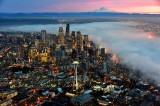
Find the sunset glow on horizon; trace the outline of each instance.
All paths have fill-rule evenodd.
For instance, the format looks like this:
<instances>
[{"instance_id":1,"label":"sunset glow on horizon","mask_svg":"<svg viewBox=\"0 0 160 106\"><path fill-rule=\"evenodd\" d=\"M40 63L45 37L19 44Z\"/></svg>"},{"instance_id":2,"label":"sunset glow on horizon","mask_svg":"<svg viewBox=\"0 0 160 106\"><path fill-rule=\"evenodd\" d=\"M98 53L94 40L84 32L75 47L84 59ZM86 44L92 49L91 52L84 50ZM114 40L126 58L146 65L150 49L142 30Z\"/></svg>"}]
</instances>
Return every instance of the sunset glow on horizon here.
<instances>
[{"instance_id":1,"label":"sunset glow on horizon","mask_svg":"<svg viewBox=\"0 0 160 106\"><path fill-rule=\"evenodd\" d=\"M95 10L100 11L102 10L98 10L102 8L102 7L105 8L105 12L110 11L118 12L137 13L153 13L157 14L158 12L160 15L160 0L44 0L37 0L39 1L33 0L0 0L0 12L12 12L10 13L22 12L26 13L27 12L90 12Z\"/></svg>"}]
</instances>

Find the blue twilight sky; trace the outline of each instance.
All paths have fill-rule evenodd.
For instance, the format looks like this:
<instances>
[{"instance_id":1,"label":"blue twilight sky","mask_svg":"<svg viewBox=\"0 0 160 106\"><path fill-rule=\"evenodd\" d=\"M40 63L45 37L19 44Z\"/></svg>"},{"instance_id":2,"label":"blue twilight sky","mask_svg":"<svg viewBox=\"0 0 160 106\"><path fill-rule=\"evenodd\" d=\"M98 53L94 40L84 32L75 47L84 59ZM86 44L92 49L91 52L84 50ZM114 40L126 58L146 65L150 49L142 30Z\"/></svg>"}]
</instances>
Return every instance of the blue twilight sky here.
<instances>
[{"instance_id":1,"label":"blue twilight sky","mask_svg":"<svg viewBox=\"0 0 160 106\"><path fill-rule=\"evenodd\" d=\"M127 12L134 13L132 12L147 13L160 13L160 0L0 0L0 12L9 12L13 13L22 12L79 12L98 11L112 11L123 12Z\"/></svg>"}]
</instances>

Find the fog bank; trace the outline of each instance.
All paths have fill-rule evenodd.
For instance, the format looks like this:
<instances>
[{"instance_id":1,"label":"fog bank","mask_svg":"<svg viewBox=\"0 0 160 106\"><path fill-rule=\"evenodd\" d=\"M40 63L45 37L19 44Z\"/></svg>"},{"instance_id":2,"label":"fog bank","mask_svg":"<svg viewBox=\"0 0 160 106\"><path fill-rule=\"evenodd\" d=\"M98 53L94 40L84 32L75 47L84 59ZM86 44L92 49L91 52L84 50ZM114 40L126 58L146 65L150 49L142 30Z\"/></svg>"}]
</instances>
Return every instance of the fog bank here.
<instances>
[{"instance_id":1,"label":"fog bank","mask_svg":"<svg viewBox=\"0 0 160 106\"><path fill-rule=\"evenodd\" d=\"M144 73L146 75L154 79L158 82L160 82L159 75L160 77L160 38L156 38L152 37L151 33L146 33L139 29L137 29L133 26L135 26L135 23L130 22L122 23L116 23L118 22L112 23L107 23L103 22L105 23L93 23L84 25L79 28L82 32L85 32L92 36L93 41L97 42L97 43L101 44L102 47L106 47L109 51L118 55L122 63L126 64L135 69L137 69Z\"/></svg>"},{"instance_id":2,"label":"fog bank","mask_svg":"<svg viewBox=\"0 0 160 106\"><path fill-rule=\"evenodd\" d=\"M135 69L141 70L144 73L148 76L155 79L158 82L160 82L159 75L160 77L160 38L156 38L152 37L150 33L146 33L141 30L134 27L136 23L128 22L94 22L96 23L80 24L72 24L71 26L71 30L80 30L83 34L87 34L90 35L90 38L97 43L98 43L103 47L107 48L109 52L117 54L120 59L122 63L126 64ZM58 24L54 25L30 25L10 27L5 27L1 28L1 30L18 31L28 31L32 32L36 31L38 32L42 30L42 29L46 29L48 31L46 32L54 33L52 32L57 33L58 31L58 27L62 26L64 27L66 26L61 24Z\"/></svg>"}]
</instances>

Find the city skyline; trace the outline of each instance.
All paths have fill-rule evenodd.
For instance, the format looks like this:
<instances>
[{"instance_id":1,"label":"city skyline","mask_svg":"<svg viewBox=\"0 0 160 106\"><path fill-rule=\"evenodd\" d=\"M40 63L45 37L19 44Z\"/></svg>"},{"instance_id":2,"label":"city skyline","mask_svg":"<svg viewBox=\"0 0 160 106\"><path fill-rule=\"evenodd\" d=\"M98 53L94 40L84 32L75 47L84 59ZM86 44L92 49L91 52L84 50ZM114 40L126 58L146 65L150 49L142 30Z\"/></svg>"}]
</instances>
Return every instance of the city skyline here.
<instances>
[{"instance_id":1,"label":"city skyline","mask_svg":"<svg viewBox=\"0 0 160 106\"><path fill-rule=\"evenodd\" d=\"M45 29L35 33L23 32L0 32L0 42L1 46L0 61L0 86L1 90L0 95L0 106L7 106L13 105L18 106L50 106L48 105L57 106L88 106L88 104L96 106L104 106L111 105L120 106L118 105L127 106L146 106L146 104L157 106L160 106L160 99L159 72L158 57L159 51L155 45L159 44L158 39L152 38L146 38L144 34L135 34L135 29L130 30L130 37L125 39L125 35L124 32L121 36L124 40L124 41L115 35L111 35L111 31L107 30L109 36L115 36L116 40L115 42L112 37L106 37L103 29L107 27L107 23L98 23L104 28L97 29L99 25L95 23L90 23L91 27L85 27L85 29L91 28L93 33L91 34L84 35L85 30L83 30L77 26L81 30L75 31L75 30L70 33L70 24L65 24L66 31L61 25L59 28L58 34L49 34ZM95 37L97 41L91 39L90 35L97 34L101 32L104 44L115 49L114 53L108 52L109 49L101 43L97 37ZM148 58L152 55L152 51L157 60L153 59L153 61ZM112 45L108 45L107 42L110 42L113 41ZM138 63L138 67L130 67L134 65ZM131 28L124 27L125 31ZM119 30L124 30L119 25ZM120 32L114 28L110 28L118 32ZM151 46L149 41L153 41ZM145 53L150 54L146 57ZM147 46L147 51L144 50ZM153 69L154 69L150 71L147 69ZM115 50L118 50L118 54ZM138 62L142 62L139 65ZM123 31L128 35L127 32Z\"/></svg>"},{"instance_id":2,"label":"city skyline","mask_svg":"<svg viewBox=\"0 0 160 106\"><path fill-rule=\"evenodd\" d=\"M45 0L45 2L42 0L37 1L31 0L13 0L15 1L7 0L0 0L0 13L24 13L43 12L112 12L112 11L116 12L135 13L149 13L160 14L160 1L158 0L140 0L142 1L134 0L129 0L131 1L123 0L118 0L120 1L114 0L73 0L64 0L66 1L58 0Z\"/></svg>"}]
</instances>

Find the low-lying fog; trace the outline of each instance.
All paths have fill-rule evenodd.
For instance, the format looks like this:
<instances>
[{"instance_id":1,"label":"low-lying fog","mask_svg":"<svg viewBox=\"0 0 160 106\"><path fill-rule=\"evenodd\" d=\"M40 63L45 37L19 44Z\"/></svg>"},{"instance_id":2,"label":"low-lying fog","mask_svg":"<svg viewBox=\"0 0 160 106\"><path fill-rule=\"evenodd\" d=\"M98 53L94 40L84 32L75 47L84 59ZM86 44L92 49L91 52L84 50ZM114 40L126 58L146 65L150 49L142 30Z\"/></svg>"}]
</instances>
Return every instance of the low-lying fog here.
<instances>
[{"instance_id":1,"label":"low-lying fog","mask_svg":"<svg viewBox=\"0 0 160 106\"><path fill-rule=\"evenodd\" d=\"M100 44L101 44L102 47L106 47L109 51L118 55L122 63L126 64L132 67L132 68L140 70L148 76L155 79L158 82L160 82L159 75L160 77L160 38L154 38L151 33L146 33L139 29L137 29L133 26L135 26L135 23L129 22L124 23L119 22L111 23L107 23L103 22L105 23L94 23L82 25L79 25L79 29L83 32L93 36L91 38L96 42Z\"/></svg>"},{"instance_id":2,"label":"low-lying fog","mask_svg":"<svg viewBox=\"0 0 160 106\"><path fill-rule=\"evenodd\" d=\"M108 49L108 51L114 53L118 55L122 63L126 64L132 67L133 68L141 70L144 73L148 76L153 78L158 82L160 82L159 75L160 77L160 38L156 38L152 37L153 36L148 33L146 33L141 30L134 27L136 23L130 22L93 22L95 23L79 24L71 24L71 30L79 30L84 34L88 34L92 40L101 45L101 47L104 47ZM1 28L1 30L10 31L20 31L39 32L43 29L45 29L50 33L57 33L60 26L65 27L65 25L60 24L56 24L54 25L27 25L19 26L5 27Z\"/></svg>"}]
</instances>

